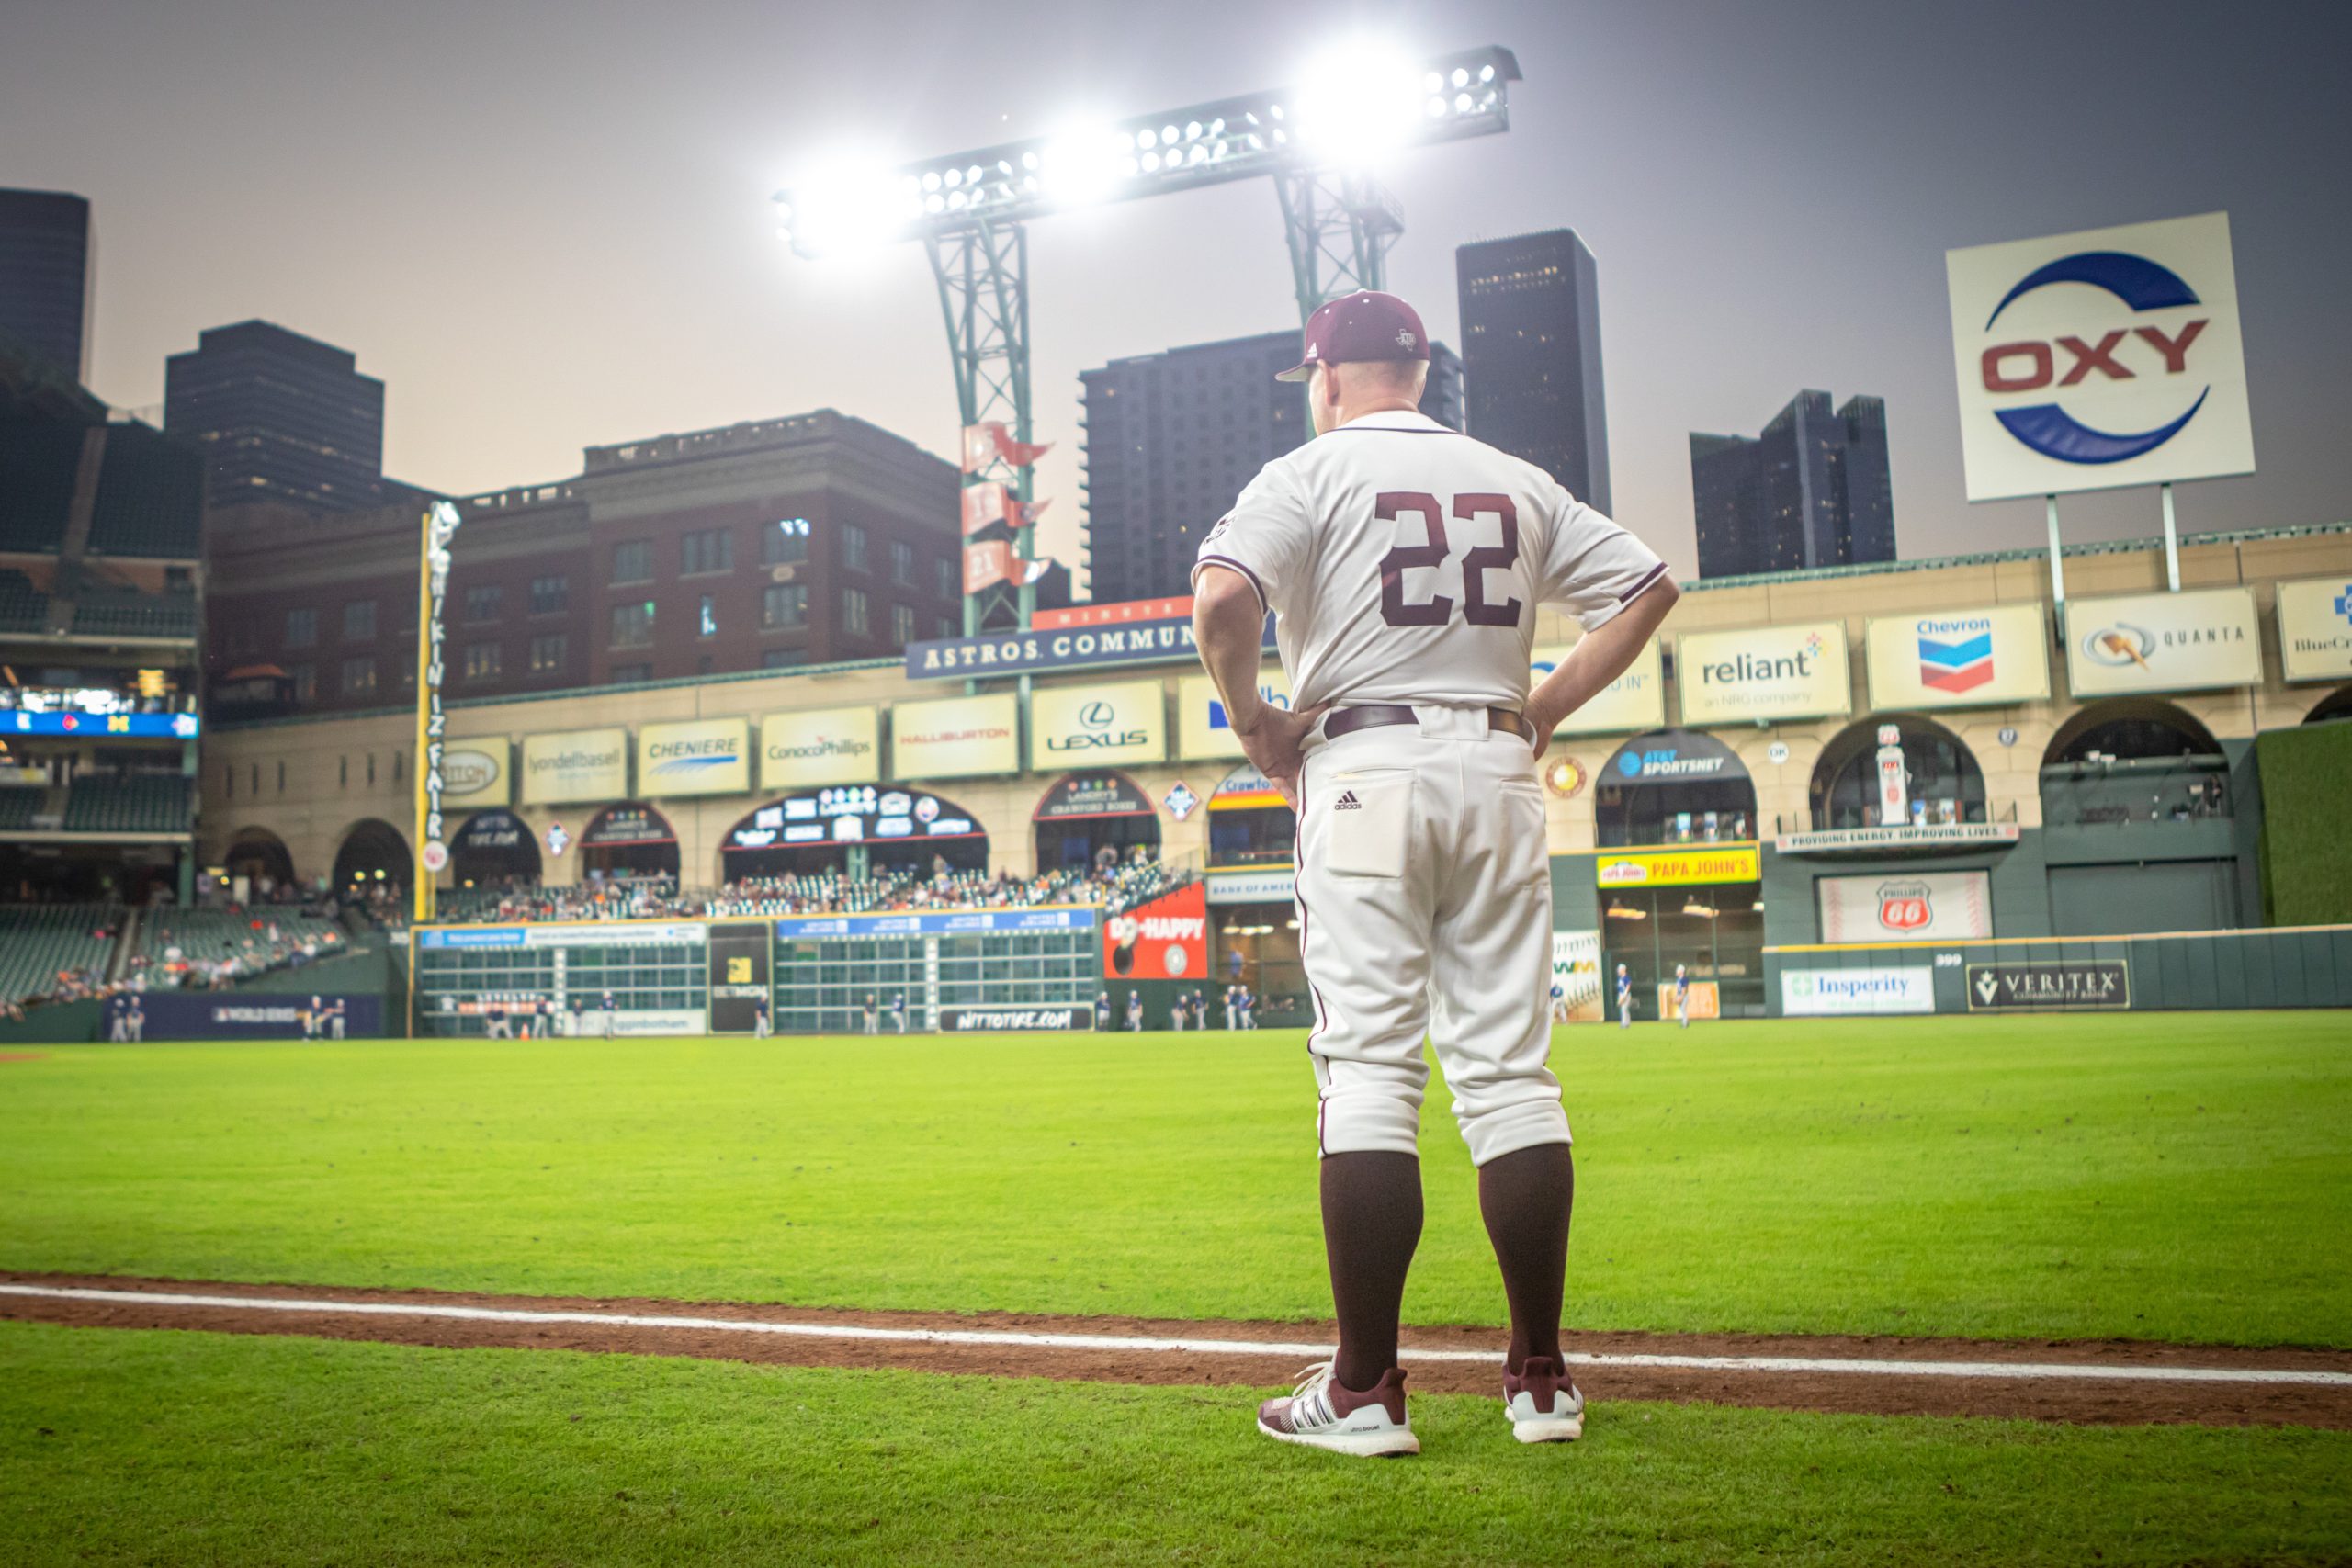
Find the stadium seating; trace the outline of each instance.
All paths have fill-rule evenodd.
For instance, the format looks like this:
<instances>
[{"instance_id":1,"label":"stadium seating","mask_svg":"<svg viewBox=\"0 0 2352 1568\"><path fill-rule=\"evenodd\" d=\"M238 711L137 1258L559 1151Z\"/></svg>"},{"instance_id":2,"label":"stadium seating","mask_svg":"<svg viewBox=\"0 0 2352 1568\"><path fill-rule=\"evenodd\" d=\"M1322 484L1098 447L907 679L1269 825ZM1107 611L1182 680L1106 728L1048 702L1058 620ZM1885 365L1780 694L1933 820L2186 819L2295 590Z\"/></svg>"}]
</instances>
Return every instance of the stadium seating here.
<instances>
[{"instance_id":1,"label":"stadium seating","mask_svg":"<svg viewBox=\"0 0 2352 1568\"><path fill-rule=\"evenodd\" d=\"M145 425L128 423L108 428L87 547L93 554L194 560L199 556L203 460L196 452Z\"/></svg>"},{"instance_id":2,"label":"stadium seating","mask_svg":"<svg viewBox=\"0 0 2352 1568\"><path fill-rule=\"evenodd\" d=\"M36 588L24 571L0 569L0 631L44 632L48 629L49 596ZM5 498L0 498L0 509L6 505Z\"/></svg>"},{"instance_id":3,"label":"stadium seating","mask_svg":"<svg viewBox=\"0 0 2352 1568\"><path fill-rule=\"evenodd\" d=\"M189 782L184 775L155 773L83 776L73 781L62 821L65 830L97 832L186 832L190 827Z\"/></svg>"},{"instance_id":4,"label":"stadium seating","mask_svg":"<svg viewBox=\"0 0 2352 1568\"><path fill-rule=\"evenodd\" d=\"M72 629L77 634L176 637L195 637L198 615L193 595L153 595L124 591L84 591L76 598Z\"/></svg>"},{"instance_id":5,"label":"stadium seating","mask_svg":"<svg viewBox=\"0 0 2352 1568\"><path fill-rule=\"evenodd\" d=\"M0 550L49 553L60 548L68 526L85 431L80 424L24 422L0 423Z\"/></svg>"},{"instance_id":6,"label":"stadium seating","mask_svg":"<svg viewBox=\"0 0 2352 1568\"><path fill-rule=\"evenodd\" d=\"M137 950L153 964L164 962L171 949L178 947L183 963L209 965L238 958L248 974L277 966L307 939L325 945L342 941L341 928L329 917L297 910L260 907L248 909L158 908L143 914Z\"/></svg>"},{"instance_id":7,"label":"stadium seating","mask_svg":"<svg viewBox=\"0 0 2352 1568\"><path fill-rule=\"evenodd\" d=\"M0 830L26 830L30 829L46 798L47 791L41 787L9 786L0 789Z\"/></svg>"},{"instance_id":8,"label":"stadium seating","mask_svg":"<svg viewBox=\"0 0 2352 1568\"><path fill-rule=\"evenodd\" d=\"M104 977L123 911L111 904L0 907L0 1003L17 1003L29 997L46 997L56 989L61 970Z\"/></svg>"}]
</instances>

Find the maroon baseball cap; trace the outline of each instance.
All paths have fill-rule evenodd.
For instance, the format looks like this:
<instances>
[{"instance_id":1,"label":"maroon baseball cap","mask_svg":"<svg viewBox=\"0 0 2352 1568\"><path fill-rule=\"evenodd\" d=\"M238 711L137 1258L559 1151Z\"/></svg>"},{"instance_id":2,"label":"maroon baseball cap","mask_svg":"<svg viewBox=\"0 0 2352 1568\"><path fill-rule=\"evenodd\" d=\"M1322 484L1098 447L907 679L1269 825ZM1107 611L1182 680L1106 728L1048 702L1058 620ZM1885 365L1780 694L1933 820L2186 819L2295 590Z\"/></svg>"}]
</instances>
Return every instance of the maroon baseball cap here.
<instances>
[{"instance_id":1,"label":"maroon baseball cap","mask_svg":"<svg viewBox=\"0 0 2352 1568\"><path fill-rule=\"evenodd\" d=\"M1318 364L1335 363L1427 361L1430 357L1429 341L1420 318L1411 306L1395 295L1363 289L1325 303L1311 315L1304 332L1304 355L1301 364L1278 375L1277 379L1293 382L1306 380Z\"/></svg>"}]
</instances>

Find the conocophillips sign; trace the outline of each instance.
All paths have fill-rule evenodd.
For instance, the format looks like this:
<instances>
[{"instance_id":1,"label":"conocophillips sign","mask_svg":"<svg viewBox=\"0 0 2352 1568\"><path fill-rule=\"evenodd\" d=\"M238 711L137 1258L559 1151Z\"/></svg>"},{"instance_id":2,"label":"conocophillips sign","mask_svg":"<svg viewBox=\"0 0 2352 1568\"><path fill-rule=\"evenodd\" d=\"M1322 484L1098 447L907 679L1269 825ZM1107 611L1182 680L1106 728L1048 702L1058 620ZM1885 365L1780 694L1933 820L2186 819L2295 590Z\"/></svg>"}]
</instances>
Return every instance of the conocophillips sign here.
<instances>
[{"instance_id":1,"label":"conocophillips sign","mask_svg":"<svg viewBox=\"0 0 2352 1568\"><path fill-rule=\"evenodd\" d=\"M2255 464L2227 213L2216 213L1949 251L1947 265L1968 500L1975 502L2253 472Z\"/></svg>"},{"instance_id":2,"label":"conocophillips sign","mask_svg":"<svg viewBox=\"0 0 2352 1568\"><path fill-rule=\"evenodd\" d=\"M1734 631L1686 633L1677 639L1677 669L1682 722L1689 724L1712 724L1844 715L1851 710L1851 687L1844 624L1832 621L1816 624L1755 627Z\"/></svg>"},{"instance_id":3,"label":"conocophillips sign","mask_svg":"<svg viewBox=\"0 0 2352 1568\"><path fill-rule=\"evenodd\" d=\"M879 778L879 719L876 707L858 706L770 715L760 723L761 747L760 787L763 790L782 790L838 784L865 784Z\"/></svg>"},{"instance_id":4,"label":"conocophillips sign","mask_svg":"<svg viewBox=\"0 0 2352 1568\"><path fill-rule=\"evenodd\" d=\"M640 794L650 798L744 793L751 788L749 724L739 718L645 725L638 733L637 771Z\"/></svg>"},{"instance_id":5,"label":"conocophillips sign","mask_svg":"<svg viewBox=\"0 0 2352 1568\"><path fill-rule=\"evenodd\" d=\"M1035 771L1159 761L1166 756L1165 697L1162 683L1157 680L1108 685L1039 689L1034 692L1031 702L1030 765Z\"/></svg>"},{"instance_id":6,"label":"conocophillips sign","mask_svg":"<svg viewBox=\"0 0 2352 1568\"><path fill-rule=\"evenodd\" d=\"M523 801L532 804L607 801L627 796L629 753L627 729L610 728L527 736L523 742Z\"/></svg>"},{"instance_id":7,"label":"conocophillips sign","mask_svg":"<svg viewBox=\"0 0 2352 1568\"><path fill-rule=\"evenodd\" d=\"M2076 696L2185 691L2259 684L2262 677L2256 610L2251 588L2231 588L2070 601L2065 611L2069 686Z\"/></svg>"}]
</instances>

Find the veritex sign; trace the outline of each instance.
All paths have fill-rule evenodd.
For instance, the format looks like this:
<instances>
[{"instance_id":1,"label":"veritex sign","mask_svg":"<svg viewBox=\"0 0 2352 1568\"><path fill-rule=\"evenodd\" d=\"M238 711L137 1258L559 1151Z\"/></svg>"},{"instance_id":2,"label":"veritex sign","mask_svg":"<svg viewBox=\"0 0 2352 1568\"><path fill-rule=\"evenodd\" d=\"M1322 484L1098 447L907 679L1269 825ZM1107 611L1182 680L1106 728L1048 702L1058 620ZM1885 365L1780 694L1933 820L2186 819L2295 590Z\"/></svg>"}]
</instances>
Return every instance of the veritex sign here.
<instances>
[{"instance_id":1,"label":"veritex sign","mask_svg":"<svg viewBox=\"0 0 2352 1568\"><path fill-rule=\"evenodd\" d=\"M2128 960L2099 960L1970 964L1965 970L1969 1010L2051 1010L2127 1009L2130 1005Z\"/></svg>"}]
</instances>

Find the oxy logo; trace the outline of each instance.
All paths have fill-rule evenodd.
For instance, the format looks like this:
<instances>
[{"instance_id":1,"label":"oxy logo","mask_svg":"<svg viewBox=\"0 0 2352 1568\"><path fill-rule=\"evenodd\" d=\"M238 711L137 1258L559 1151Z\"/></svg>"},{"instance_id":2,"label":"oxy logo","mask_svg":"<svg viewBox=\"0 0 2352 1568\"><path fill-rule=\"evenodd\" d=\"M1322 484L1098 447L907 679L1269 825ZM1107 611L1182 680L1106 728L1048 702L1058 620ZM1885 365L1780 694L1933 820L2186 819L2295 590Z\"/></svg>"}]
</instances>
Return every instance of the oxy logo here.
<instances>
[{"instance_id":1,"label":"oxy logo","mask_svg":"<svg viewBox=\"0 0 2352 1568\"><path fill-rule=\"evenodd\" d=\"M1979 367L1985 392L2005 394L2076 388L2092 381L2127 381L2147 377L2189 377L2189 354L2211 320L2193 317L2102 329L2096 337L2066 333L1993 344L1983 351ZM2200 297L2177 273L2149 257L2120 251L2086 251L2053 260L2027 273L2003 296L1984 325L1989 333L2013 302L2038 290L2061 284L2083 285L2105 292L2136 314L2199 306ZM2154 428L2134 432L2101 431L2077 419L2055 400L1996 409L1995 417L2018 441L2044 457L2077 465L2110 464L2143 456L2172 439L2195 418L2211 390L2210 383L2199 386L2180 414Z\"/></svg>"}]
</instances>

